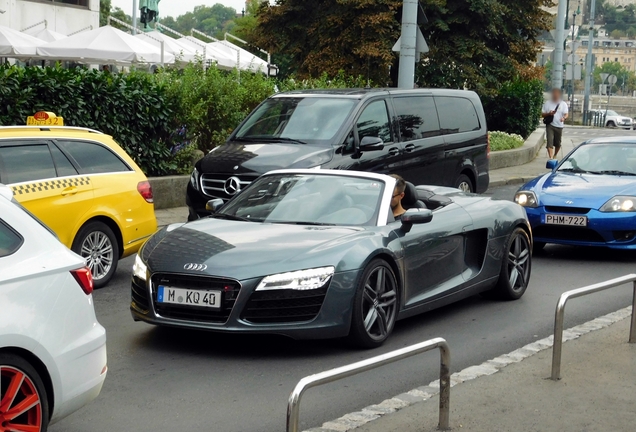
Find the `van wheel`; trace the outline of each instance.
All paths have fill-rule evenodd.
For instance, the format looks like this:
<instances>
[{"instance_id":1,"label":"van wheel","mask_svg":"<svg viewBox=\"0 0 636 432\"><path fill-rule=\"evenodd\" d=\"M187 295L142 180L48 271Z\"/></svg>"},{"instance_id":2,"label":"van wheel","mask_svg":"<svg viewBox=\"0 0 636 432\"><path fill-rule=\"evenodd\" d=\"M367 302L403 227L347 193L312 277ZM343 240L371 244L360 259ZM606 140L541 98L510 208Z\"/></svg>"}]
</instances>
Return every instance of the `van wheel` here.
<instances>
[{"instance_id":1,"label":"van wheel","mask_svg":"<svg viewBox=\"0 0 636 432\"><path fill-rule=\"evenodd\" d=\"M0 404L0 430L14 431L31 430L41 432L46 432L49 421L49 408L46 390L41 378L33 366L21 357L8 353L0 354L0 401L7 401L8 405Z\"/></svg>"},{"instance_id":2,"label":"van wheel","mask_svg":"<svg viewBox=\"0 0 636 432\"><path fill-rule=\"evenodd\" d=\"M88 223L81 228L74 241L71 249L86 260L87 265L91 271L94 282L94 287L99 288L103 287L108 283L115 273L117 267L119 256L119 246L114 233L104 222L94 221Z\"/></svg>"},{"instance_id":3,"label":"van wheel","mask_svg":"<svg viewBox=\"0 0 636 432\"><path fill-rule=\"evenodd\" d=\"M459 189L464 192L470 193L474 193L475 190L471 180L467 175L463 174L461 174L458 178L455 183L455 187Z\"/></svg>"}]
</instances>

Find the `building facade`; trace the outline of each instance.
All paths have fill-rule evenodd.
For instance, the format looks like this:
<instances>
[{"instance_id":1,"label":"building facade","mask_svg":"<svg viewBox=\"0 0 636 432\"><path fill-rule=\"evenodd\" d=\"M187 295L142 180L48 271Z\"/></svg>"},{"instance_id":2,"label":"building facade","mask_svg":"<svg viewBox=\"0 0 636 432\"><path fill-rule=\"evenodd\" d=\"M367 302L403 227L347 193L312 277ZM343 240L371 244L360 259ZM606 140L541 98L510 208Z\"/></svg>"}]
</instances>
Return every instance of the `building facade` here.
<instances>
[{"instance_id":1,"label":"building facade","mask_svg":"<svg viewBox=\"0 0 636 432\"><path fill-rule=\"evenodd\" d=\"M46 25L47 29L66 35L90 27L95 28L99 27L99 20L100 0L0 0L0 24L20 31L35 25L42 26Z\"/></svg>"}]
</instances>

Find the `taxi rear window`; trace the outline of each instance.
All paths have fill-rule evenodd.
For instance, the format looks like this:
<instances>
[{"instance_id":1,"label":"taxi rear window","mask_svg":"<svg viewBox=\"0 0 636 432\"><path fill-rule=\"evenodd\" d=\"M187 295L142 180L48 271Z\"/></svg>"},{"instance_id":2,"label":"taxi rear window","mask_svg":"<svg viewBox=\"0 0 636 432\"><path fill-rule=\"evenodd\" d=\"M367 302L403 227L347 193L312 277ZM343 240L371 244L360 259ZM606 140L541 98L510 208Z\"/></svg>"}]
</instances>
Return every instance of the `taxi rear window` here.
<instances>
[{"instance_id":1,"label":"taxi rear window","mask_svg":"<svg viewBox=\"0 0 636 432\"><path fill-rule=\"evenodd\" d=\"M130 171L130 169L117 155L107 148L96 143L74 140L60 140L56 143L75 160L83 174L93 174Z\"/></svg>"}]
</instances>

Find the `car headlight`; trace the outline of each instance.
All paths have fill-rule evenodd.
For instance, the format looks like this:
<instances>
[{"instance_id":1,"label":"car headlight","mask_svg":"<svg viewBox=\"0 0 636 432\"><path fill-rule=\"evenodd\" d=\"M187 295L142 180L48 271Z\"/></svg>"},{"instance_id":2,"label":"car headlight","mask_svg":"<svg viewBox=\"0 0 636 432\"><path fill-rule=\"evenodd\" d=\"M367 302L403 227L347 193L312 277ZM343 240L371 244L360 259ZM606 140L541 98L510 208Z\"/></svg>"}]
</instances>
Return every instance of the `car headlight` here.
<instances>
[{"instance_id":1,"label":"car headlight","mask_svg":"<svg viewBox=\"0 0 636 432\"><path fill-rule=\"evenodd\" d=\"M133 266L133 275L144 281L148 280L147 279L148 274L148 270L146 265L141 258L140 255L137 255Z\"/></svg>"},{"instance_id":2,"label":"car headlight","mask_svg":"<svg viewBox=\"0 0 636 432\"><path fill-rule=\"evenodd\" d=\"M197 169L195 167L191 175L190 182L193 188L198 191L199 189L199 173Z\"/></svg>"},{"instance_id":3,"label":"car headlight","mask_svg":"<svg viewBox=\"0 0 636 432\"><path fill-rule=\"evenodd\" d=\"M296 290L311 290L321 288L328 282L335 272L333 265L328 267L316 268L272 275L264 277L257 287L256 291L289 289Z\"/></svg>"},{"instance_id":4,"label":"car headlight","mask_svg":"<svg viewBox=\"0 0 636 432\"><path fill-rule=\"evenodd\" d=\"M636 211L636 197L626 196L615 196L603 205L600 209L601 212L632 212Z\"/></svg>"},{"instance_id":5,"label":"car headlight","mask_svg":"<svg viewBox=\"0 0 636 432\"><path fill-rule=\"evenodd\" d=\"M531 207L533 208L538 206L538 200L534 192L528 191L520 191L516 193L514 200L516 203L524 207Z\"/></svg>"}]
</instances>

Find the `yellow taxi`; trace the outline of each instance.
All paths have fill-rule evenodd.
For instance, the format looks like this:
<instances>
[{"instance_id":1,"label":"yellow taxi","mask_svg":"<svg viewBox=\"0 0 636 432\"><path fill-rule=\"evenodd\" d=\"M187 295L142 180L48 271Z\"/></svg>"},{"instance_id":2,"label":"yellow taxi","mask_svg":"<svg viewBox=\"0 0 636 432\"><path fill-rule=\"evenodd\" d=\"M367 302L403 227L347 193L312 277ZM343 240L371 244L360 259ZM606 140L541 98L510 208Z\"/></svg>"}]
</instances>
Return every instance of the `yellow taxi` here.
<instances>
[{"instance_id":1,"label":"yellow taxi","mask_svg":"<svg viewBox=\"0 0 636 432\"><path fill-rule=\"evenodd\" d=\"M95 287L105 286L115 273L119 259L136 253L147 238L157 230L157 224L154 211L152 188L143 172L120 146L109 136L90 129L59 126L64 120L51 113L37 113L28 119L26 126L0 127L0 182L9 186L13 191L15 199L51 229L66 246L85 258L94 278Z\"/></svg>"}]
</instances>

